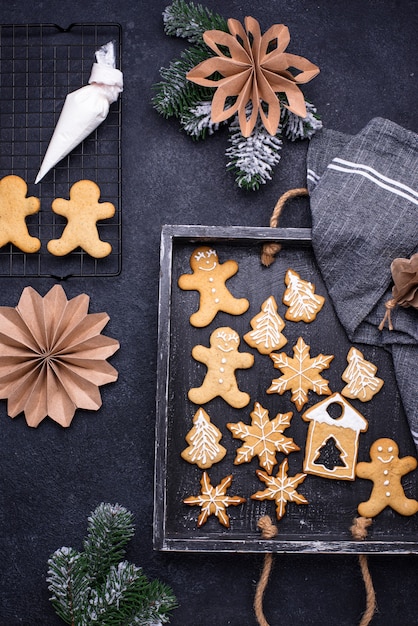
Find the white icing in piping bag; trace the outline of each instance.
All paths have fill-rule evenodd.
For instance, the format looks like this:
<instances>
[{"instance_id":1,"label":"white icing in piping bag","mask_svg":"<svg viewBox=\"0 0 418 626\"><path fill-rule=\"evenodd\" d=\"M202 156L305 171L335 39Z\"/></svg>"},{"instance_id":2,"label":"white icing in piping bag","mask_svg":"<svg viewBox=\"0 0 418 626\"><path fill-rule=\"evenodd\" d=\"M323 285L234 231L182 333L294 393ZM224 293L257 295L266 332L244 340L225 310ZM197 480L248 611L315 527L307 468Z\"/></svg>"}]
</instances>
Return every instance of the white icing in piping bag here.
<instances>
[{"instance_id":1,"label":"white icing in piping bag","mask_svg":"<svg viewBox=\"0 0 418 626\"><path fill-rule=\"evenodd\" d=\"M47 173L51 169L77 146L101 124L107 117L110 105L117 100L119 94L123 89L123 75L121 71L115 68L115 61L114 42L109 42L96 51L96 61L93 65L89 80L89 84L67 95L59 118L35 182L38 183Z\"/></svg>"}]
</instances>

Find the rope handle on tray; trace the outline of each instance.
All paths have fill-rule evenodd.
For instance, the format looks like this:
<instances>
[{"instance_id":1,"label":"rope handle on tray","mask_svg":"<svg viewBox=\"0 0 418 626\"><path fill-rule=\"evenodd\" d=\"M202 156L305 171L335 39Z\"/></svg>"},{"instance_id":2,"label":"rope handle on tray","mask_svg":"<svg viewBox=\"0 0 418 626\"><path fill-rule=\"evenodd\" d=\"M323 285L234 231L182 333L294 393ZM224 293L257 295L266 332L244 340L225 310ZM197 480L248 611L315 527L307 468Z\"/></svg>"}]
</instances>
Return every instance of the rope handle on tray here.
<instances>
[{"instance_id":1,"label":"rope handle on tray","mask_svg":"<svg viewBox=\"0 0 418 626\"><path fill-rule=\"evenodd\" d=\"M291 189L286 192L280 197L275 206L270 219L270 227L275 228L278 226L279 218L286 202L290 199L299 196L309 196L308 188L294 188L296 189ZM281 250L281 244L274 242L263 244L261 259L262 265L269 266L275 261L275 255Z\"/></svg>"}]
</instances>

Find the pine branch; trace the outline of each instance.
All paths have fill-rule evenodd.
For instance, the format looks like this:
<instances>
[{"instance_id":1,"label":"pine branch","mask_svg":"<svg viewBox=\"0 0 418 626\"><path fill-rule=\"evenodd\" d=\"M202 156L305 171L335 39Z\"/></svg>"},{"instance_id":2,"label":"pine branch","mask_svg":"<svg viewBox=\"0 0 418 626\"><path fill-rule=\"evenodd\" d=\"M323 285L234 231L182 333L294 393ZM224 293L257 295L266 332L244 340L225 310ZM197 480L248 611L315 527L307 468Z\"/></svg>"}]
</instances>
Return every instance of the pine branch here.
<instances>
[{"instance_id":1,"label":"pine branch","mask_svg":"<svg viewBox=\"0 0 418 626\"><path fill-rule=\"evenodd\" d=\"M167 118L173 116L178 117L188 110L199 104L202 101L211 100L213 95L213 89L200 86L186 79L186 75L192 68L212 55L209 50L205 45L197 45L187 49L181 53L180 58L171 62L168 68L160 68L160 75L163 80L154 85L155 95L152 99L152 103L155 109L162 115Z\"/></svg>"},{"instance_id":2,"label":"pine branch","mask_svg":"<svg viewBox=\"0 0 418 626\"><path fill-rule=\"evenodd\" d=\"M199 4L188 3L183 0L174 0L174 2L165 9L163 13L163 21L166 34L187 39L191 43L201 43L203 33L207 30L217 29L216 30L228 31L227 22L221 15L213 12Z\"/></svg>"},{"instance_id":3,"label":"pine branch","mask_svg":"<svg viewBox=\"0 0 418 626\"><path fill-rule=\"evenodd\" d=\"M280 127L277 136L272 136L266 131L259 118L253 131L248 138L242 136L237 115L229 125L230 134L229 141L231 145L226 151L226 155L229 160L227 164L227 168L234 171L236 175L235 181L239 187L248 190L257 190L261 184L265 184L271 177L272 170L280 161L280 153L282 142L280 135Z\"/></svg>"},{"instance_id":4,"label":"pine branch","mask_svg":"<svg viewBox=\"0 0 418 626\"><path fill-rule=\"evenodd\" d=\"M180 123L184 131L194 139L205 139L207 135L211 135L218 130L220 123L213 123L211 119L211 101L201 101L194 106L183 113L180 118Z\"/></svg>"},{"instance_id":5,"label":"pine branch","mask_svg":"<svg viewBox=\"0 0 418 626\"><path fill-rule=\"evenodd\" d=\"M284 107L281 110L281 123L283 131L286 137L292 141L299 139L310 139L316 132L322 128L322 122L315 106L308 101L305 101L307 111L307 115L304 119L296 115Z\"/></svg>"},{"instance_id":6,"label":"pine branch","mask_svg":"<svg viewBox=\"0 0 418 626\"><path fill-rule=\"evenodd\" d=\"M89 562L90 575L99 580L104 576L111 566L119 562L125 553L125 546L134 535L133 518L132 514L123 507L117 504L113 505L102 503L97 507L92 515L88 519L88 535L84 542L84 552Z\"/></svg>"},{"instance_id":7,"label":"pine branch","mask_svg":"<svg viewBox=\"0 0 418 626\"><path fill-rule=\"evenodd\" d=\"M88 575L88 569L87 560L84 555L71 548L63 547L55 552L48 561L49 567L47 581L49 584L48 588L52 594L50 600L57 614L65 623L79 626L83 626L88 623L83 618L83 614L88 604L88 600L90 579Z\"/></svg>"},{"instance_id":8,"label":"pine branch","mask_svg":"<svg viewBox=\"0 0 418 626\"><path fill-rule=\"evenodd\" d=\"M132 514L122 506L101 503L89 518L88 535L84 542L85 551L81 552L65 547L56 551L48 561L49 568L47 582L52 593L51 601L57 613L65 623L75 626L134 626L158 626L169 621L169 612L176 607L176 599L171 588L157 581L149 581L141 569L126 561L117 562L125 552L125 545L133 535Z\"/></svg>"}]
</instances>

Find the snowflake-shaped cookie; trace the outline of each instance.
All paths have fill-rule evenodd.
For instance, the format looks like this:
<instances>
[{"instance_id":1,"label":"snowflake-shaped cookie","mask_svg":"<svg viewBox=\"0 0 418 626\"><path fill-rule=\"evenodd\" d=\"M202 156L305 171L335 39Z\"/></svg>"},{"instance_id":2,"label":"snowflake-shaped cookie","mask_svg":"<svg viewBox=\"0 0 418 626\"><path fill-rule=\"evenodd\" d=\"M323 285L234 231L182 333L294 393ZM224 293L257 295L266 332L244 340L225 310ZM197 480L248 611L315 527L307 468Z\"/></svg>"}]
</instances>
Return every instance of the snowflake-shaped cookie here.
<instances>
[{"instance_id":1,"label":"snowflake-shaped cookie","mask_svg":"<svg viewBox=\"0 0 418 626\"><path fill-rule=\"evenodd\" d=\"M267 488L263 491L259 491L252 495L250 499L259 500L273 500L276 504L276 514L278 521L285 515L287 502L294 502L297 504L309 504L305 497L296 491L296 487L303 482L306 477L305 473L299 473L292 477L288 477L287 473L288 469L288 462L286 458L279 467L276 477L270 476L260 469L256 471L258 478L266 484Z\"/></svg>"},{"instance_id":2,"label":"snowflake-shaped cookie","mask_svg":"<svg viewBox=\"0 0 418 626\"><path fill-rule=\"evenodd\" d=\"M252 420L251 426L242 422L234 423L228 423L227 427L232 433L234 438L244 440L244 445L237 449L234 464L236 465L250 461L253 457L258 456L261 465L270 475L274 466L277 462L276 456L276 452L282 452L286 454L300 449L294 442L292 438L288 438L282 434L285 429L290 426L290 422L293 414L290 412L284 414L278 413L274 419L269 420L269 416L268 411L256 402L253 410L250 415Z\"/></svg>"},{"instance_id":3,"label":"snowflake-shaped cookie","mask_svg":"<svg viewBox=\"0 0 418 626\"><path fill-rule=\"evenodd\" d=\"M226 509L230 505L238 505L246 502L246 499L238 496L230 496L226 495L226 490L231 486L233 476L229 475L223 478L217 487L212 486L208 473L203 471L201 482L201 492L196 496L191 496L185 499L184 503L193 506L201 506L201 512L198 518L197 525L199 528L205 523L210 515L215 515L223 526L229 528L230 522Z\"/></svg>"},{"instance_id":4,"label":"snowflake-shaped cookie","mask_svg":"<svg viewBox=\"0 0 418 626\"><path fill-rule=\"evenodd\" d=\"M281 370L283 374L280 378L272 380L272 384L267 390L267 394L277 393L281 395L286 391L292 391L291 399L299 411L301 410L308 399L308 391L311 390L320 395L330 395L331 392L328 386L328 381L320 376L321 371L328 368L330 363L334 356L320 354L314 358L310 358L310 348L300 336L295 346L293 347L294 357L292 358L284 353L277 354L273 353L270 356L274 363L274 367Z\"/></svg>"}]
</instances>

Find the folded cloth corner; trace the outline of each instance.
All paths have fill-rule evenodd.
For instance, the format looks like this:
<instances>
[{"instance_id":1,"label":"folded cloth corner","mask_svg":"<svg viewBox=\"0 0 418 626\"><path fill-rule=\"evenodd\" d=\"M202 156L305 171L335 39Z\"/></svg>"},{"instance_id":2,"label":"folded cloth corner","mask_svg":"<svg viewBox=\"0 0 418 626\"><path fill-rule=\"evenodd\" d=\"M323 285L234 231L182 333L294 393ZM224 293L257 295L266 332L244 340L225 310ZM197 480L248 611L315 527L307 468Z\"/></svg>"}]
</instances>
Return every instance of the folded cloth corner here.
<instances>
[{"instance_id":1,"label":"folded cloth corner","mask_svg":"<svg viewBox=\"0 0 418 626\"><path fill-rule=\"evenodd\" d=\"M312 240L315 257L337 314L351 341L385 347L392 353L396 379L413 438L418 450L418 310L397 306L391 314L395 330L378 330L385 313L385 304L391 297L392 276L390 267L394 258L408 258L418 251L418 135L386 119L374 118L357 135L349 135L326 129L320 131L311 139L307 159L307 179L312 215Z\"/></svg>"}]
</instances>

